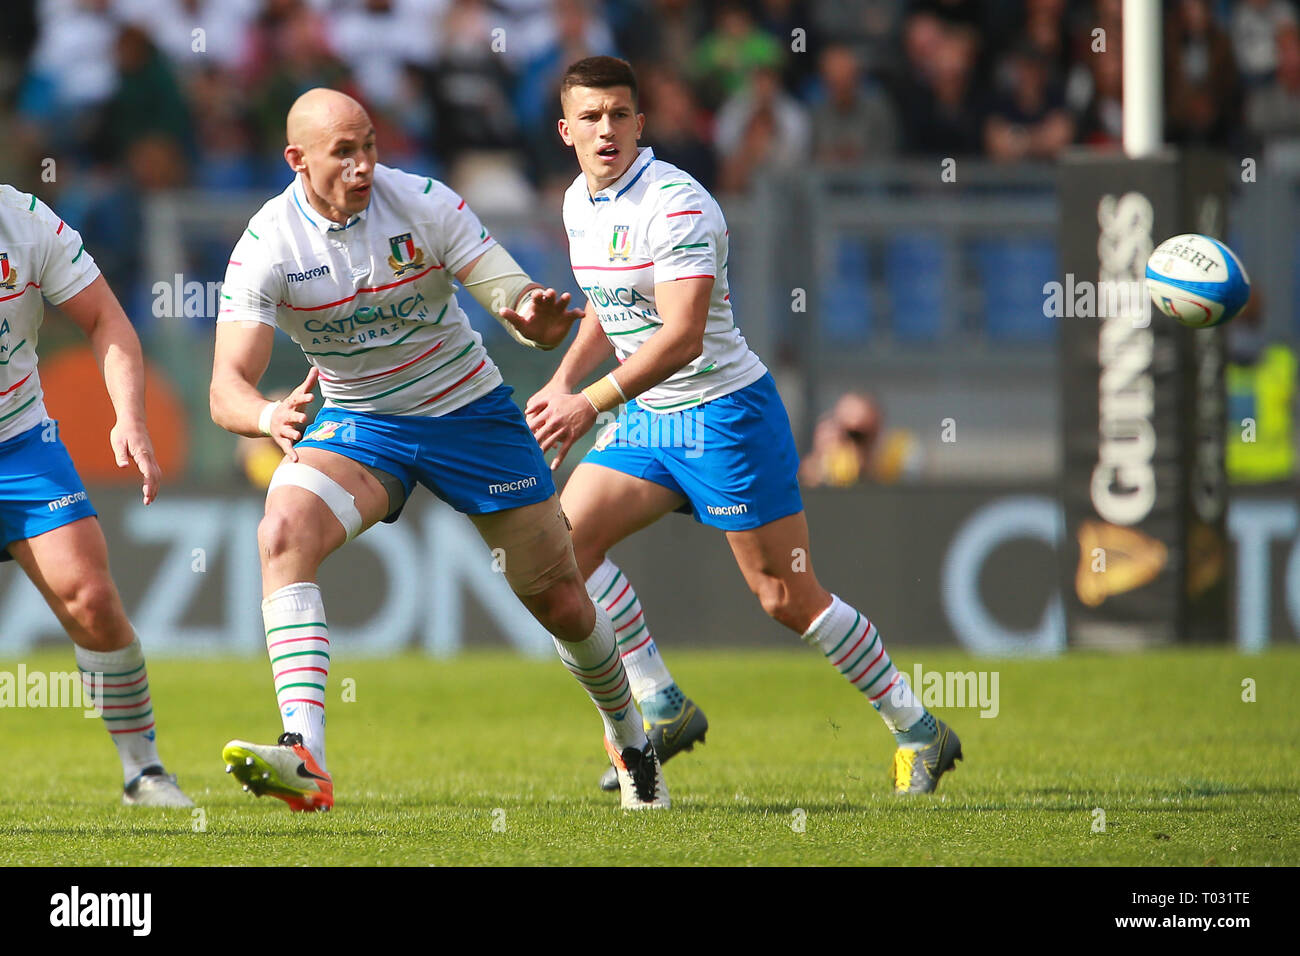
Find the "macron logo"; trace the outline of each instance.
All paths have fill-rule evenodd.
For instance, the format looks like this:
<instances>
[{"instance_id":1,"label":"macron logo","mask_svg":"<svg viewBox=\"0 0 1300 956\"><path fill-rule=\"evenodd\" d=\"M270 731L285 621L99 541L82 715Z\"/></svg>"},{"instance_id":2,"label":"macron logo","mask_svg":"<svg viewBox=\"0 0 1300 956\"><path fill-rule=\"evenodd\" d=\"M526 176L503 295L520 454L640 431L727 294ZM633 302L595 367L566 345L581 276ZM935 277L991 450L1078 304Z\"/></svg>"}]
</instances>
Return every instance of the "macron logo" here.
<instances>
[{"instance_id":1,"label":"macron logo","mask_svg":"<svg viewBox=\"0 0 1300 956\"><path fill-rule=\"evenodd\" d=\"M735 515L747 513L747 505L741 504L739 505L734 505L717 507L713 506L706 506L707 513L711 515Z\"/></svg>"},{"instance_id":2,"label":"macron logo","mask_svg":"<svg viewBox=\"0 0 1300 956\"><path fill-rule=\"evenodd\" d=\"M533 476L526 479L503 483L493 483L488 486L489 493L493 495L512 492L536 486L538 482L537 476Z\"/></svg>"},{"instance_id":3,"label":"macron logo","mask_svg":"<svg viewBox=\"0 0 1300 956\"><path fill-rule=\"evenodd\" d=\"M71 504L86 500L88 496L84 490L50 501L48 504L48 510L54 511L67 506Z\"/></svg>"},{"instance_id":4,"label":"macron logo","mask_svg":"<svg viewBox=\"0 0 1300 956\"><path fill-rule=\"evenodd\" d=\"M56 927L130 927L134 936L148 936L151 931L151 893L81 893L78 886L73 885L69 893L56 893L51 898L50 925Z\"/></svg>"},{"instance_id":5,"label":"macron logo","mask_svg":"<svg viewBox=\"0 0 1300 956\"><path fill-rule=\"evenodd\" d=\"M286 272L285 276L287 281L291 283L302 282L325 276L330 274L330 267L325 264L321 265L303 272Z\"/></svg>"}]
</instances>

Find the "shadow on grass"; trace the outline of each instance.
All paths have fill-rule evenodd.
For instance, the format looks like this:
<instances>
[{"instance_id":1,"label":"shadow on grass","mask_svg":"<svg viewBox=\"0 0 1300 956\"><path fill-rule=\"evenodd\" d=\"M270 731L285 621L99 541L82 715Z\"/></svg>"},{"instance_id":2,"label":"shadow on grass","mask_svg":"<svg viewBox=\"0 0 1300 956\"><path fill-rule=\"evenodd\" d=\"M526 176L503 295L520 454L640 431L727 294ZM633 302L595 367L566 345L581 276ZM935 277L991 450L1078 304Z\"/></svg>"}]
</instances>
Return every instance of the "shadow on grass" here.
<instances>
[{"instance_id":1,"label":"shadow on grass","mask_svg":"<svg viewBox=\"0 0 1300 956\"><path fill-rule=\"evenodd\" d=\"M986 802L956 801L937 796L884 800L869 804L836 803L832 804L794 803L698 804L688 808L693 811L725 812L761 815L790 816L795 808L800 808L809 813L830 813L875 812L891 814L928 813L950 813L1028 811L1081 814L1090 813L1097 804L1092 802L1057 805L1027 801L1008 801ZM1138 813L1211 813L1224 811L1211 807L1157 805L1149 806L1135 806L1116 800L1107 805L1108 810ZM672 811L680 809L675 803Z\"/></svg>"},{"instance_id":2,"label":"shadow on grass","mask_svg":"<svg viewBox=\"0 0 1300 956\"><path fill-rule=\"evenodd\" d=\"M1186 783L1165 788L1146 785L1140 790L1126 790L1055 787L1032 788L1024 792L1031 794L1039 794L1047 796L1077 796L1082 793L1093 795L1090 799L1094 798L1114 800L1150 799L1184 797L1204 798L1222 796L1294 796L1294 788L1278 785L1264 785L1246 786L1210 781L1190 781Z\"/></svg>"}]
</instances>

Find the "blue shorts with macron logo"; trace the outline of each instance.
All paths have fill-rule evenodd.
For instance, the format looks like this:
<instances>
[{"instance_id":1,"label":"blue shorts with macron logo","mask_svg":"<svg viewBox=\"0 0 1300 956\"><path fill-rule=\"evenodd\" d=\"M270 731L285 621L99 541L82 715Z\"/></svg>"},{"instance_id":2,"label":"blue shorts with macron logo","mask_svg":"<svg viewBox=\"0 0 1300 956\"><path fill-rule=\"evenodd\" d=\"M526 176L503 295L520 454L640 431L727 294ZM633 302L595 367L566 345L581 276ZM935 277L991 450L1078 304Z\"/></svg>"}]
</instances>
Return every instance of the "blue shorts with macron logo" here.
<instances>
[{"instance_id":1,"label":"blue shorts with macron logo","mask_svg":"<svg viewBox=\"0 0 1300 956\"><path fill-rule=\"evenodd\" d=\"M419 482L458 511L472 516L543 502L556 493L550 471L521 411L510 398L513 389L503 384L481 398L439 417L399 416L352 411L330 406L322 409L295 448L318 447L396 476L409 496Z\"/></svg>"},{"instance_id":2,"label":"blue shorts with macron logo","mask_svg":"<svg viewBox=\"0 0 1300 956\"><path fill-rule=\"evenodd\" d=\"M86 517L97 515L66 448L57 436L57 422L46 421L0 444L0 549L0 561L12 560L7 546L14 541L31 538Z\"/></svg>"},{"instance_id":3,"label":"blue shorts with macron logo","mask_svg":"<svg viewBox=\"0 0 1300 956\"><path fill-rule=\"evenodd\" d=\"M604 427L584 461L657 483L682 495L688 502L677 510L694 516L700 523L727 531L750 530L804 510L797 480L799 460L785 408L770 372L750 385L703 404L672 412L651 412L629 400L614 423Z\"/></svg>"}]
</instances>

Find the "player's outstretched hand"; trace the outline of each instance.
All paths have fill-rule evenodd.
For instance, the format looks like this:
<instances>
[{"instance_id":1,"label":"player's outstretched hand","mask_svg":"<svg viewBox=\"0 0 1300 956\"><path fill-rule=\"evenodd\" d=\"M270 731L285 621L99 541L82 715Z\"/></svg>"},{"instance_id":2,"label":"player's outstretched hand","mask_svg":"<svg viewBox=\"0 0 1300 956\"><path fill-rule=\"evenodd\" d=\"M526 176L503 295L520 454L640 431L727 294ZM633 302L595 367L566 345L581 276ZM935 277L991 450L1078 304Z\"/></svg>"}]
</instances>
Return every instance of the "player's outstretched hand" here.
<instances>
[{"instance_id":1,"label":"player's outstretched hand","mask_svg":"<svg viewBox=\"0 0 1300 956\"><path fill-rule=\"evenodd\" d=\"M593 406L584 395L571 393L548 386L531 397L526 406L526 420L544 454L553 447L559 449L551 465L551 471L557 469L569 450L578 439L589 430L596 420L597 414Z\"/></svg>"},{"instance_id":2,"label":"player's outstretched hand","mask_svg":"<svg viewBox=\"0 0 1300 956\"><path fill-rule=\"evenodd\" d=\"M300 427L308 420L304 410L316 398L312 391L320 375L318 369L313 365L302 383L294 389L292 393L280 402L271 417L270 436L285 453L289 460L295 462L299 459L293 443L301 439L302 435Z\"/></svg>"},{"instance_id":3,"label":"player's outstretched hand","mask_svg":"<svg viewBox=\"0 0 1300 956\"><path fill-rule=\"evenodd\" d=\"M572 298L569 292L559 293L554 289L534 289L526 295L518 311L507 307L500 310L501 317L510 323L520 334L547 349L554 348L563 342L574 322L583 318L585 311L567 308Z\"/></svg>"},{"instance_id":4,"label":"player's outstretched hand","mask_svg":"<svg viewBox=\"0 0 1300 956\"><path fill-rule=\"evenodd\" d=\"M129 467L133 462L138 469L142 478L142 495L144 504L148 505L156 498L161 480L161 470L156 460L149 435L143 421L118 420L110 432L110 442L118 469Z\"/></svg>"}]
</instances>

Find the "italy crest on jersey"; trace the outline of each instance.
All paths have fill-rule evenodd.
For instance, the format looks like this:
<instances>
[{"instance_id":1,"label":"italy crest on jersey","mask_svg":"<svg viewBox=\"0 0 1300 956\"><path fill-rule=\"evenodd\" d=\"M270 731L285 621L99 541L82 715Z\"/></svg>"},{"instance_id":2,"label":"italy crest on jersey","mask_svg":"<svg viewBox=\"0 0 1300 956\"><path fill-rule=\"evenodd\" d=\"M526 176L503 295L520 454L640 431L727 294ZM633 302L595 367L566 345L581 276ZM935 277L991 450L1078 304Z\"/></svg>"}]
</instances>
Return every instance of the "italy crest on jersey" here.
<instances>
[{"instance_id":1,"label":"italy crest on jersey","mask_svg":"<svg viewBox=\"0 0 1300 956\"><path fill-rule=\"evenodd\" d=\"M10 263L8 253L0 253L0 288L11 290L15 288L17 280L17 273Z\"/></svg>"},{"instance_id":2,"label":"italy crest on jersey","mask_svg":"<svg viewBox=\"0 0 1300 956\"><path fill-rule=\"evenodd\" d=\"M609 257L610 261L617 259L627 260L630 256L629 225L615 225L609 248Z\"/></svg>"},{"instance_id":3,"label":"italy crest on jersey","mask_svg":"<svg viewBox=\"0 0 1300 956\"><path fill-rule=\"evenodd\" d=\"M324 422L314 424L303 436L303 440L320 441L327 441L334 437L339 428L340 422L329 420Z\"/></svg>"},{"instance_id":4,"label":"italy crest on jersey","mask_svg":"<svg viewBox=\"0 0 1300 956\"><path fill-rule=\"evenodd\" d=\"M391 254L388 258L388 262L396 277L400 277L407 272L422 268L424 260L424 252L414 243L412 234L408 233L390 238L390 244Z\"/></svg>"}]
</instances>

